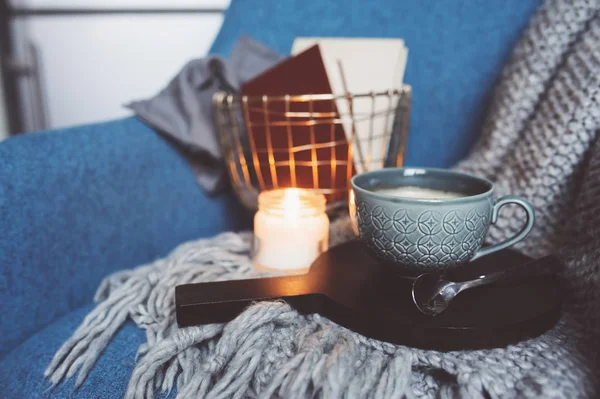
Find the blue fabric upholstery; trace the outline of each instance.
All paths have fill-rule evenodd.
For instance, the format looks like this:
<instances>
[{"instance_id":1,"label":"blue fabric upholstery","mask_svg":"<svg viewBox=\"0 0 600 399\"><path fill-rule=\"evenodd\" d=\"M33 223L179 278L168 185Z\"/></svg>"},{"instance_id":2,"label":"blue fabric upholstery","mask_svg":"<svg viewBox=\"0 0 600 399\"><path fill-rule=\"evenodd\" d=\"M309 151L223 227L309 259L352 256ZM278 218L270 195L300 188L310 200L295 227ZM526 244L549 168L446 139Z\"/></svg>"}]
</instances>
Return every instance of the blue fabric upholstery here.
<instances>
[{"instance_id":1,"label":"blue fabric upholstery","mask_svg":"<svg viewBox=\"0 0 600 399\"><path fill-rule=\"evenodd\" d=\"M497 0L418 1L414 0L321 0L317 1L295 0L278 1L250 0L232 0L221 30L212 48L212 52L227 55L240 35L249 35L284 53L288 53L296 36L367 37L399 37L405 39L410 52L405 81L413 86L413 101L410 134L406 160L407 165L447 167L452 165L466 154L477 135L492 88L499 76L502 65L531 15L542 0L513 1Z\"/></svg>"},{"instance_id":2,"label":"blue fabric upholstery","mask_svg":"<svg viewBox=\"0 0 600 399\"><path fill-rule=\"evenodd\" d=\"M73 397L80 398L121 398L124 394L135 363L135 356L139 345L145 342L145 334L133 322L129 322L119 330L106 350L101 356L83 385L73 395L74 377L52 389L48 381L44 380L43 375L45 369L58 349L79 325L87 313L92 310L93 305L88 305L66 315L31 337L21 345L3 358L0 363L0 397L7 399L26 399L44 398L61 399ZM168 395L156 395L159 399ZM171 392L170 398L174 397L175 392Z\"/></svg>"},{"instance_id":3,"label":"blue fabric upholstery","mask_svg":"<svg viewBox=\"0 0 600 399\"><path fill-rule=\"evenodd\" d=\"M195 238L211 236L222 231L238 229L248 221L231 194L227 193L210 199L197 183L187 164L169 144L135 117L112 122L19 136L0 143L0 356L33 333L67 312L91 301L101 279L111 272L145 263L165 255L180 243Z\"/></svg>"}]
</instances>

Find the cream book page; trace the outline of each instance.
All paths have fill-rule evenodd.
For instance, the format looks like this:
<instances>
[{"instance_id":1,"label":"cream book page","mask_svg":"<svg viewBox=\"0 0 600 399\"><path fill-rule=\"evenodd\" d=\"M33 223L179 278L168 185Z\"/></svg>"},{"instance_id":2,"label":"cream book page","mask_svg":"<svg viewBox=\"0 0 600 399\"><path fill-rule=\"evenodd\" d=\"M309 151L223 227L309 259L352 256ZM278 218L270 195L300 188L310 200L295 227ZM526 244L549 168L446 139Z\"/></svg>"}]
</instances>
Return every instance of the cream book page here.
<instances>
[{"instance_id":1,"label":"cream book page","mask_svg":"<svg viewBox=\"0 0 600 399\"><path fill-rule=\"evenodd\" d=\"M343 96L349 93L354 94L376 92L385 92L396 89L401 89L408 55L408 51L402 39L340 38L299 37L293 42L292 55L297 54L318 43L321 52L332 90L334 95ZM389 133L392 128L397 103L382 95L374 101L369 97L362 99L354 99L351 103L345 99L336 100L336 103L348 141L351 142L354 134L354 163L358 173L380 168L388 150L389 144ZM357 149L357 141L361 144Z\"/></svg>"}]
</instances>

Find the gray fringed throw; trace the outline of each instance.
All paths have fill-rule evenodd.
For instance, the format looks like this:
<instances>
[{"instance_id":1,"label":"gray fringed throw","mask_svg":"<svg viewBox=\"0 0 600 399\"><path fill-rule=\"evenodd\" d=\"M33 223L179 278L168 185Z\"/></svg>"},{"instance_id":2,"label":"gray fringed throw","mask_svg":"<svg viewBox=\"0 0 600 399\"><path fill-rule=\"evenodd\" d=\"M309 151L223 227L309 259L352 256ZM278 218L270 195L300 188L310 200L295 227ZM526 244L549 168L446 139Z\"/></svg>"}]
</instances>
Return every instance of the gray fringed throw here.
<instances>
[{"instance_id":1,"label":"gray fringed throw","mask_svg":"<svg viewBox=\"0 0 600 399\"><path fill-rule=\"evenodd\" d=\"M513 193L528 197L536 208L538 215L534 232L519 249L536 257L556 250L565 260L564 278L568 290L563 317L555 328L539 337L506 348L478 351L436 352L386 344L357 335L317 315L301 316L283 302L256 303L230 323L179 329L175 322L174 286L186 283L255 277L248 255L250 238L249 234L226 234L181 245L164 260L107 277L97 293L98 306L56 354L45 375L55 384L78 373L77 384L81 384L113 334L129 318L147 333L147 343L139 348L138 362L129 383L127 398L153 397L155 392L176 389L178 398L312 397L385 398L483 397L502 398L529 397L560 398L597 397L600 320L600 144L596 140L600 122L600 3L590 0L548 1L533 18L504 72L480 140L471 156L457 167L486 176L498 184L498 195ZM507 208L490 234L490 241L498 242L520 227L519 210ZM341 242L349 232L347 220L338 220L332 228L332 238Z\"/></svg>"}]
</instances>

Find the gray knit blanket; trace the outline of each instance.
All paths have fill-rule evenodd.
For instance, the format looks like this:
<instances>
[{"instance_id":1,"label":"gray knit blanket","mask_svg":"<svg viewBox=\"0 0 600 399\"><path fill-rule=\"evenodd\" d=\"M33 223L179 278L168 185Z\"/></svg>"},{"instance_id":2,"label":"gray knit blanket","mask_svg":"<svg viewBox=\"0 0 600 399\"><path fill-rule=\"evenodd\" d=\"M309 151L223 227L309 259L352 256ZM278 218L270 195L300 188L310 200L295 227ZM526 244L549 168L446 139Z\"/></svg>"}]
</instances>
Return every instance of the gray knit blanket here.
<instances>
[{"instance_id":1,"label":"gray knit blanket","mask_svg":"<svg viewBox=\"0 0 600 399\"><path fill-rule=\"evenodd\" d=\"M600 122L600 3L592 0L551 0L538 10L506 66L478 144L468 158L457 168L483 175L497 183L498 195L513 193L528 197L537 210L536 228L519 249L535 257L555 251L565 262L566 303L561 320L553 329L539 337L504 348L475 351L440 352L393 345L362 337L318 315L302 316L284 302L256 303L231 322L178 329L175 318L174 289L179 284L257 277L249 258L250 235L227 233L211 239L182 244L167 257L153 263L107 277L96 294L97 306L56 354L45 374L53 384L77 374L76 384L80 386L119 327L130 318L146 332L147 342L139 347L138 360L125 395L130 398L152 398L156 392L176 389L178 398L311 398L444 398L455 397L490 398L571 398L598 397L600 334L600 143L596 140ZM497 226L489 232L490 242L499 242L520 228L519 209L504 209ZM346 218L332 224L332 244L343 241L351 234Z\"/></svg>"}]
</instances>

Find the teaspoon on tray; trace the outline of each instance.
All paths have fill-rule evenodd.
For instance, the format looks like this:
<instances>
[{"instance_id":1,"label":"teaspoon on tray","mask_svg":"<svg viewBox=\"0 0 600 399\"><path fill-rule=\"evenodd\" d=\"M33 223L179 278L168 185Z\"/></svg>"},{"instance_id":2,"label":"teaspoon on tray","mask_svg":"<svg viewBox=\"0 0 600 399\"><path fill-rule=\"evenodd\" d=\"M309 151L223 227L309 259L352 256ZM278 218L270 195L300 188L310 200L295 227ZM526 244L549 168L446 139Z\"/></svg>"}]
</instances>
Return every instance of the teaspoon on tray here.
<instances>
[{"instance_id":1,"label":"teaspoon on tray","mask_svg":"<svg viewBox=\"0 0 600 399\"><path fill-rule=\"evenodd\" d=\"M427 315L432 316L436 316L445 311L448 307L453 299L461 292L472 288L499 282L505 282L532 277L552 274L558 272L559 266L553 257L548 256L542 259L506 269L485 274L473 279L465 281L455 281L444 274L434 273L426 273L419 276L414 282L412 286L412 298L414 303L418 310ZM536 267L530 267L535 261Z\"/></svg>"}]
</instances>

